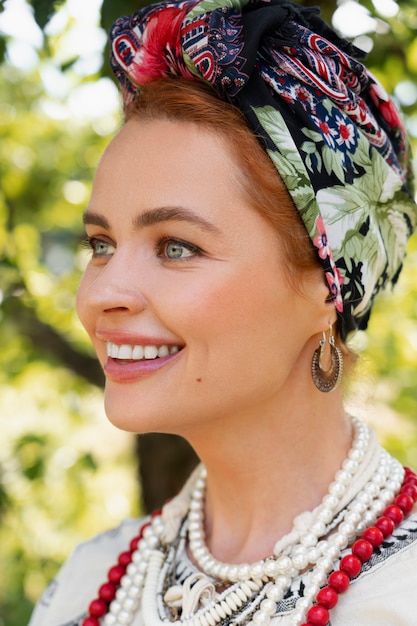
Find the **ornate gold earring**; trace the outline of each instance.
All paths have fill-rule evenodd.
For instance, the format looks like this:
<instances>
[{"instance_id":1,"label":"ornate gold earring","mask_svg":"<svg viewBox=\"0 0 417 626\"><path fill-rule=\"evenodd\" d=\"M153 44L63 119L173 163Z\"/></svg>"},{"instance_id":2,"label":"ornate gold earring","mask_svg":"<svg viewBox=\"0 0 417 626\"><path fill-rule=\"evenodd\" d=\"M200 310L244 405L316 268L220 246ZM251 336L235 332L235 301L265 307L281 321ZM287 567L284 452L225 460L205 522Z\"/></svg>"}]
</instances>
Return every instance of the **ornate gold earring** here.
<instances>
[{"instance_id":1,"label":"ornate gold earring","mask_svg":"<svg viewBox=\"0 0 417 626\"><path fill-rule=\"evenodd\" d=\"M313 382L319 391L324 392L329 392L335 389L339 384L342 378L343 370L343 356L341 351L335 344L334 337L332 333L332 326L330 323L329 328L329 342L331 363L328 370L323 369L321 361L323 356L326 339L326 334L323 330L323 337L319 342L319 346L314 352L312 360L311 372Z\"/></svg>"}]
</instances>

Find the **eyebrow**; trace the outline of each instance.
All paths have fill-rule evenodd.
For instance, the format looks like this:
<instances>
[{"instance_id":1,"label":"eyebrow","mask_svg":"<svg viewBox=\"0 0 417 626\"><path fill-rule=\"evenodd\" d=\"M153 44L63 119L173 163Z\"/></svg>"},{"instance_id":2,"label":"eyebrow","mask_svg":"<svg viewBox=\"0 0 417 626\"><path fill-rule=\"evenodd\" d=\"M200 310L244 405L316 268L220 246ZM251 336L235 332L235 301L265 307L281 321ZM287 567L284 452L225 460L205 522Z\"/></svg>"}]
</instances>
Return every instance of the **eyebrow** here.
<instances>
[{"instance_id":1,"label":"eyebrow","mask_svg":"<svg viewBox=\"0 0 417 626\"><path fill-rule=\"evenodd\" d=\"M154 209L147 210L133 218L133 227L139 230L159 223L171 221L181 221L190 223L198 226L201 230L219 234L220 230L216 226L191 210L183 207L162 207ZM90 224L100 226L110 231L110 225L107 219L102 215L93 211L87 210L83 216L83 222L85 225Z\"/></svg>"}]
</instances>

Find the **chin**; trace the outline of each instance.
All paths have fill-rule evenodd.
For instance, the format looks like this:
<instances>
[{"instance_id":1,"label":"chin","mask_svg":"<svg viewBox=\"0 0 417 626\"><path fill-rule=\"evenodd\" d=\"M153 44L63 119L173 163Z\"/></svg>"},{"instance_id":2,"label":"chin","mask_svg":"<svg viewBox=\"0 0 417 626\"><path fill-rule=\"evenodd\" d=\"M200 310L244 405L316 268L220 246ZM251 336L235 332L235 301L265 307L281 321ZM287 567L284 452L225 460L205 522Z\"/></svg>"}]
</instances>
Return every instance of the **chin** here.
<instances>
[{"instance_id":1,"label":"chin","mask_svg":"<svg viewBox=\"0 0 417 626\"><path fill-rule=\"evenodd\" d=\"M149 415L144 415L142 410L138 410L131 406L132 407L127 408L106 399L105 400L105 411L107 418L112 425L121 430L135 434L142 434L152 431Z\"/></svg>"},{"instance_id":2,"label":"chin","mask_svg":"<svg viewBox=\"0 0 417 626\"><path fill-rule=\"evenodd\" d=\"M116 428L136 434L145 434L150 432L171 433L175 418L174 412L171 407L168 415L165 407L161 406L154 400L149 403L137 393L129 394L127 390L123 389L117 393L112 389L110 389L106 386L104 401L105 412L108 419Z\"/></svg>"}]
</instances>

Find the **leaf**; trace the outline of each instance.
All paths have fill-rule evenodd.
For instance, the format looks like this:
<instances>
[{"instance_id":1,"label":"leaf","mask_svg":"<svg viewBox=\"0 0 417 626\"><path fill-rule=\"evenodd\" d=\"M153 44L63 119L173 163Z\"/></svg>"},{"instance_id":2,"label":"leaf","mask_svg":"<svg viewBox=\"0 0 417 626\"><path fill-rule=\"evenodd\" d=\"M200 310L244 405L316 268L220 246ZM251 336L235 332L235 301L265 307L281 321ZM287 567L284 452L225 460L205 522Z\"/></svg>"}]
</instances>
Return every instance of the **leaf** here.
<instances>
[{"instance_id":1,"label":"leaf","mask_svg":"<svg viewBox=\"0 0 417 626\"><path fill-rule=\"evenodd\" d=\"M301 146L301 150L305 152L307 154L313 154L317 151L317 147L315 143L311 142L304 142Z\"/></svg>"},{"instance_id":2,"label":"leaf","mask_svg":"<svg viewBox=\"0 0 417 626\"><path fill-rule=\"evenodd\" d=\"M80 58L79 55L77 55L70 59L60 65L60 68L62 72L65 72L71 69L74 65L79 59Z\"/></svg>"},{"instance_id":3,"label":"leaf","mask_svg":"<svg viewBox=\"0 0 417 626\"><path fill-rule=\"evenodd\" d=\"M4 37L0 36L0 64L4 61L5 57L6 47L6 41Z\"/></svg>"},{"instance_id":4,"label":"leaf","mask_svg":"<svg viewBox=\"0 0 417 626\"><path fill-rule=\"evenodd\" d=\"M41 436L31 433L27 433L18 440L15 449L15 454L20 462L22 475L31 481L38 479L43 478L45 471L45 450L48 444L48 438L45 436Z\"/></svg>"},{"instance_id":5,"label":"leaf","mask_svg":"<svg viewBox=\"0 0 417 626\"><path fill-rule=\"evenodd\" d=\"M343 163L340 157L340 153L332 149L325 144L322 149L323 163L328 174L334 173L340 181L344 181L345 176Z\"/></svg>"},{"instance_id":6,"label":"leaf","mask_svg":"<svg viewBox=\"0 0 417 626\"><path fill-rule=\"evenodd\" d=\"M59 7L63 4L62 0L59 2L56 0L32 0L31 3L34 10L34 17L37 23L40 27L43 30L54 14Z\"/></svg>"},{"instance_id":7,"label":"leaf","mask_svg":"<svg viewBox=\"0 0 417 626\"><path fill-rule=\"evenodd\" d=\"M9 509L12 504L12 500L10 497L5 485L1 482L0 483L0 515L4 513ZM1 479L1 474L0 477Z\"/></svg>"},{"instance_id":8,"label":"leaf","mask_svg":"<svg viewBox=\"0 0 417 626\"><path fill-rule=\"evenodd\" d=\"M96 471L98 467L98 464L95 459L94 455L90 453L86 453L80 457L77 463L77 468L92 471Z\"/></svg>"}]
</instances>

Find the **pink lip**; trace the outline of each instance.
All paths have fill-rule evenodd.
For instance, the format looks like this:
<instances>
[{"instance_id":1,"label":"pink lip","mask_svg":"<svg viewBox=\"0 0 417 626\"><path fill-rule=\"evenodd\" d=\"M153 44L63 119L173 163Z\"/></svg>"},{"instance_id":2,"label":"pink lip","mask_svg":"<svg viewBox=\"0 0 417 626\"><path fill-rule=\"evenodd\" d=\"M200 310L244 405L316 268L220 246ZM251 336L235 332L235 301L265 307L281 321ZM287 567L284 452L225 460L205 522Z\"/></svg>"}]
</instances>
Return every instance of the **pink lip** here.
<instances>
[{"instance_id":1,"label":"pink lip","mask_svg":"<svg viewBox=\"0 0 417 626\"><path fill-rule=\"evenodd\" d=\"M121 345L123 344L132 345L140 345L144 346L149 345L154 345L159 346L166 345L171 346L178 345L182 345L182 342L171 339L166 339L159 337L153 337L131 333L130 332L113 330L100 330L102 329L96 331L96 338Z\"/></svg>"},{"instance_id":2,"label":"pink lip","mask_svg":"<svg viewBox=\"0 0 417 626\"><path fill-rule=\"evenodd\" d=\"M114 382L121 383L127 383L137 381L149 377L171 363L178 358L182 351L176 353L150 360L124 361L107 357L104 366L104 371L107 378Z\"/></svg>"}]
</instances>

